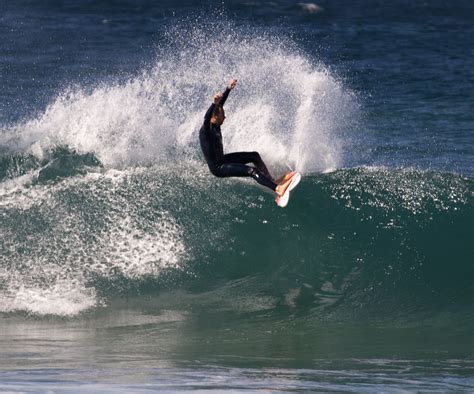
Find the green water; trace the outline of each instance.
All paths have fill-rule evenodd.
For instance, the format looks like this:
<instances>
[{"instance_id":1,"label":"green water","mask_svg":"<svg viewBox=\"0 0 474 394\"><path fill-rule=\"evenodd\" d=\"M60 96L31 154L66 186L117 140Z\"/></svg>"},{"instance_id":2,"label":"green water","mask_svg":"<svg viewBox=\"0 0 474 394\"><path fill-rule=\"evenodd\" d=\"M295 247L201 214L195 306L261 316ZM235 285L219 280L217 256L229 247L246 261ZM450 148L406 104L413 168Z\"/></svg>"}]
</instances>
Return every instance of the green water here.
<instances>
[{"instance_id":1,"label":"green water","mask_svg":"<svg viewBox=\"0 0 474 394\"><path fill-rule=\"evenodd\" d=\"M223 388L237 391L251 389L374 391L398 389L417 390L468 390L472 388L473 354L472 181L457 175L433 172L360 168L305 176L284 211L274 204L273 197L247 181L227 180L216 183L204 173L192 178L186 164L172 174L159 166L121 171L103 169L93 160L78 159L66 152L71 167L27 163L39 170L20 184L6 180L2 202L2 271L1 275L2 381L16 390L20 382L34 382L35 375L43 388L60 386L74 392L84 380L88 390L101 391L111 387L128 392L138 380L160 390Z\"/></svg>"}]
</instances>

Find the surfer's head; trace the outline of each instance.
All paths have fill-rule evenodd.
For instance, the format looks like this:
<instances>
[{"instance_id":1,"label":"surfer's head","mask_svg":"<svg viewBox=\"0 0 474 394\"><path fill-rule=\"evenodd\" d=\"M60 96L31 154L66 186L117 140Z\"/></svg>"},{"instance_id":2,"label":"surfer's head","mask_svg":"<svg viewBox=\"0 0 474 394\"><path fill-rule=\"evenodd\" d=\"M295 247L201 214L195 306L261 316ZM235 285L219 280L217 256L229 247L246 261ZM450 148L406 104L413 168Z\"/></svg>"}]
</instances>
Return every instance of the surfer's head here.
<instances>
[{"instance_id":1,"label":"surfer's head","mask_svg":"<svg viewBox=\"0 0 474 394\"><path fill-rule=\"evenodd\" d=\"M211 123L218 125L222 125L225 119L225 113L224 109L221 105L217 104L216 103L211 119Z\"/></svg>"}]
</instances>

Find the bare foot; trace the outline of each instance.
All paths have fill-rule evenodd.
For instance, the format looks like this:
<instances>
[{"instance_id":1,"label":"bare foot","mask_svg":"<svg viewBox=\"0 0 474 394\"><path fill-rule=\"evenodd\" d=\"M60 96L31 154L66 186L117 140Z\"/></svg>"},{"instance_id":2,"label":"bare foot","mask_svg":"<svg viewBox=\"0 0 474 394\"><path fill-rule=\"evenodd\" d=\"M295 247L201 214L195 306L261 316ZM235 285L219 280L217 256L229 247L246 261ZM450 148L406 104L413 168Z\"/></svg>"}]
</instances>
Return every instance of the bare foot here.
<instances>
[{"instance_id":1,"label":"bare foot","mask_svg":"<svg viewBox=\"0 0 474 394\"><path fill-rule=\"evenodd\" d=\"M291 178L290 178L284 182L278 185L277 186L275 190L275 191L279 197L283 195L290 184L291 182Z\"/></svg>"}]
</instances>

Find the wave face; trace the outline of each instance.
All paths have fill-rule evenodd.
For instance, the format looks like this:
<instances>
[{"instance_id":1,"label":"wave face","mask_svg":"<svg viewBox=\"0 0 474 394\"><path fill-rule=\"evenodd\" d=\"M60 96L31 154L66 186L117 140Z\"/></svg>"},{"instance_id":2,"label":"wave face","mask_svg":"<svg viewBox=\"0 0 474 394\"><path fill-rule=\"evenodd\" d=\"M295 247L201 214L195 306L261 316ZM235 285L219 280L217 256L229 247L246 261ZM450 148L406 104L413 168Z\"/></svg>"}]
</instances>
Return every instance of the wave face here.
<instances>
[{"instance_id":1,"label":"wave face","mask_svg":"<svg viewBox=\"0 0 474 394\"><path fill-rule=\"evenodd\" d=\"M291 42L222 24L202 26L195 28L170 30L167 43L157 50L157 60L138 75L120 82L107 82L93 88L68 87L41 114L2 128L0 135L0 228L2 251L0 258L0 312L70 316L116 304L119 299L151 297L166 291L182 291L189 296L183 304L197 303L218 310L302 315L311 319L359 319L366 315L405 319L429 318L443 311L465 320L472 305L472 181L457 175L404 169L364 168L332 170L342 167L352 138L343 132L357 120L359 107L356 97L323 65L310 61ZM214 179L206 170L197 145L197 132L213 92L223 87L226 76L243 76L226 104L228 115L223 131L227 151L258 149L276 176L290 166L303 172L304 178L284 211L274 205L273 197L245 179Z\"/></svg>"},{"instance_id":2,"label":"wave face","mask_svg":"<svg viewBox=\"0 0 474 394\"><path fill-rule=\"evenodd\" d=\"M218 180L188 164L171 168L167 166L121 170L97 170L57 180L34 181L28 186L12 186L3 192L1 202L3 250L0 295L2 312L20 311L38 314L73 315L89 309L108 305L121 298L151 296L167 290L188 289L193 294L203 294L206 304L247 311L262 310L289 313L300 312L318 318L356 318L376 312L382 317L413 318L447 311L466 316L471 307L472 283L472 248L469 241L472 234L472 181L455 175L404 170L359 168L304 177L287 209L282 210L273 203L271 196L249 182L235 179Z\"/></svg>"}]
</instances>

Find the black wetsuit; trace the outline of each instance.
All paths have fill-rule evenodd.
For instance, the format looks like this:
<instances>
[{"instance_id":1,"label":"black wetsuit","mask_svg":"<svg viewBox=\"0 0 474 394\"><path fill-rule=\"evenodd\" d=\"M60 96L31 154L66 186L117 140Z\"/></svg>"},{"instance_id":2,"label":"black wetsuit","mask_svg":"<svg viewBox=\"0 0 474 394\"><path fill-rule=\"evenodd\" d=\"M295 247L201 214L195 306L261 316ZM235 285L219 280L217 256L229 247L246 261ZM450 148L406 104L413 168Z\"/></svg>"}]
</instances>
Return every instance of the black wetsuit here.
<instances>
[{"instance_id":1,"label":"black wetsuit","mask_svg":"<svg viewBox=\"0 0 474 394\"><path fill-rule=\"evenodd\" d=\"M205 114L204 121L199 133L200 144L211 173L218 177L253 177L258 183L275 190L277 185L273 180L268 170L258 152L237 152L224 155L223 148L221 129L219 125L211 123L211 120L216 104L213 103ZM223 94L221 99L219 105L223 106L231 90L227 88ZM246 165L250 163L254 166Z\"/></svg>"}]
</instances>

